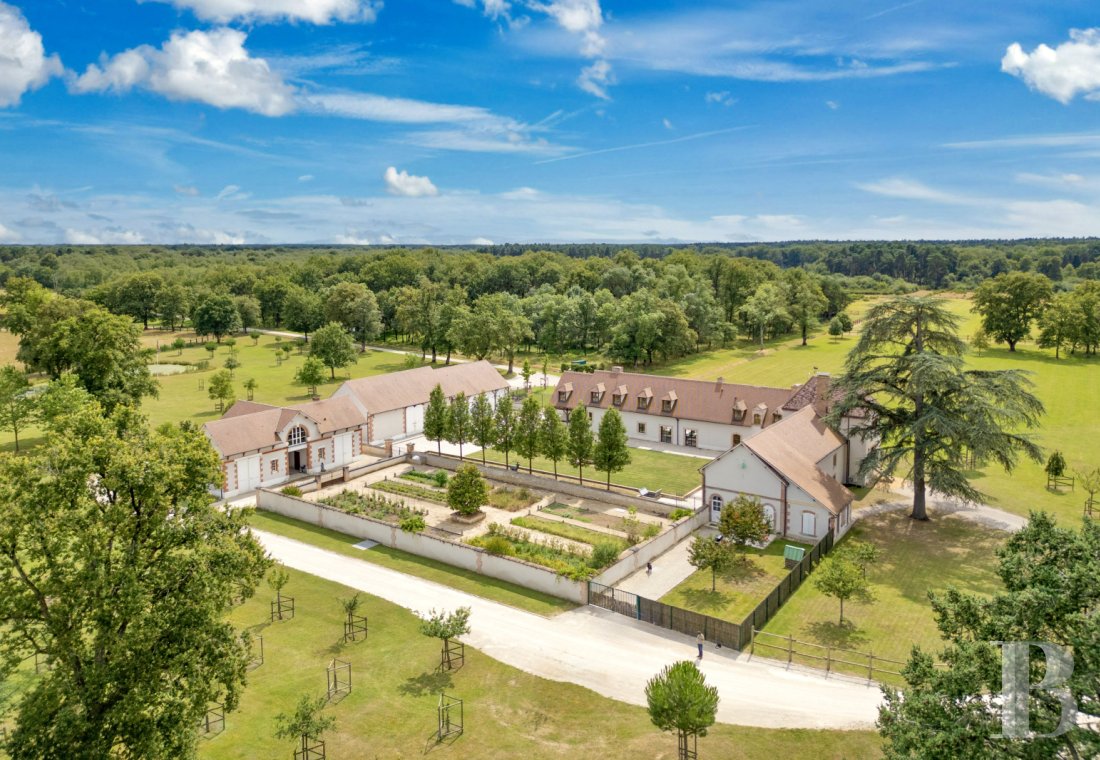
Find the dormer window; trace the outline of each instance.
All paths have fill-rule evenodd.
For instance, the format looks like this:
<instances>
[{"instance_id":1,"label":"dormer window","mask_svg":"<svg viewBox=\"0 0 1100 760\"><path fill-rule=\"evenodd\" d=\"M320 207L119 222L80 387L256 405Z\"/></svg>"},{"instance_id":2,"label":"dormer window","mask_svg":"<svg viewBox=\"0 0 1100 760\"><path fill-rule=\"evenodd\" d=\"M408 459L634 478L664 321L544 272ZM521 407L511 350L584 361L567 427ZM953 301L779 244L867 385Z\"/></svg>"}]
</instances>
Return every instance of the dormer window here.
<instances>
[{"instance_id":1,"label":"dormer window","mask_svg":"<svg viewBox=\"0 0 1100 760\"><path fill-rule=\"evenodd\" d=\"M558 402L563 403L567 402L573 390L573 387L571 383L567 383L559 387L558 394Z\"/></svg>"},{"instance_id":2,"label":"dormer window","mask_svg":"<svg viewBox=\"0 0 1100 760\"><path fill-rule=\"evenodd\" d=\"M303 426L297 426L290 430L287 441L290 447L291 446L305 445L307 438L307 433Z\"/></svg>"},{"instance_id":3,"label":"dormer window","mask_svg":"<svg viewBox=\"0 0 1100 760\"><path fill-rule=\"evenodd\" d=\"M772 418L772 423L777 422L781 420L783 415L779 412L777 411L773 413Z\"/></svg>"},{"instance_id":4,"label":"dormer window","mask_svg":"<svg viewBox=\"0 0 1100 760\"><path fill-rule=\"evenodd\" d=\"M617 406L621 406L624 401L624 396L618 393L614 393L612 399L613 405Z\"/></svg>"},{"instance_id":5,"label":"dormer window","mask_svg":"<svg viewBox=\"0 0 1100 760\"><path fill-rule=\"evenodd\" d=\"M739 422L743 421L745 414L745 410L735 408L733 411L733 419L735 422Z\"/></svg>"},{"instance_id":6,"label":"dormer window","mask_svg":"<svg viewBox=\"0 0 1100 760\"><path fill-rule=\"evenodd\" d=\"M756 425L760 425L761 423L761 415L759 414L754 414L753 417L753 424Z\"/></svg>"},{"instance_id":7,"label":"dormer window","mask_svg":"<svg viewBox=\"0 0 1100 760\"><path fill-rule=\"evenodd\" d=\"M677 396L675 391L670 391L666 397L662 399L662 411L666 413L672 412L675 407L677 400Z\"/></svg>"},{"instance_id":8,"label":"dormer window","mask_svg":"<svg viewBox=\"0 0 1100 760\"><path fill-rule=\"evenodd\" d=\"M602 398L605 393L605 387L603 383L599 383L591 390L591 402L598 405L602 400Z\"/></svg>"}]
</instances>

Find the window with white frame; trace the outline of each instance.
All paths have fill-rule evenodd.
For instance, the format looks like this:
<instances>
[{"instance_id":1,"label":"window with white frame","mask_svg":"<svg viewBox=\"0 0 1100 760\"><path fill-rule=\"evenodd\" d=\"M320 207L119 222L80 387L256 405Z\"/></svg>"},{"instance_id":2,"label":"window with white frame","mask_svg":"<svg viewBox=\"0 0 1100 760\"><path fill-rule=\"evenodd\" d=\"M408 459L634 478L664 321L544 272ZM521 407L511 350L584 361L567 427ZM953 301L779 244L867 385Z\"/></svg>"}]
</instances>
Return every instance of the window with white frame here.
<instances>
[{"instance_id":1,"label":"window with white frame","mask_svg":"<svg viewBox=\"0 0 1100 760\"><path fill-rule=\"evenodd\" d=\"M640 434L646 434L646 423L640 421L637 425L637 432Z\"/></svg>"},{"instance_id":2,"label":"window with white frame","mask_svg":"<svg viewBox=\"0 0 1100 760\"><path fill-rule=\"evenodd\" d=\"M288 445L293 446L302 445L306 443L307 435L305 428L301 426L297 426L291 430L288 436Z\"/></svg>"},{"instance_id":3,"label":"window with white frame","mask_svg":"<svg viewBox=\"0 0 1100 760\"><path fill-rule=\"evenodd\" d=\"M712 510L719 511L721 510L724 504L723 498L720 494L714 493L716 494L712 494L710 501Z\"/></svg>"},{"instance_id":4,"label":"window with white frame","mask_svg":"<svg viewBox=\"0 0 1100 760\"><path fill-rule=\"evenodd\" d=\"M660 431L660 441L663 443L672 443L672 428L667 426L661 426Z\"/></svg>"},{"instance_id":5,"label":"window with white frame","mask_svg":"<svg viewBox=\"0 0 1100 760\"><path fill-rule=\"evenodd\" d=\"M271 473L279 473L279 460L273 459L270 464Z\"/></svg>"}]
</instances>

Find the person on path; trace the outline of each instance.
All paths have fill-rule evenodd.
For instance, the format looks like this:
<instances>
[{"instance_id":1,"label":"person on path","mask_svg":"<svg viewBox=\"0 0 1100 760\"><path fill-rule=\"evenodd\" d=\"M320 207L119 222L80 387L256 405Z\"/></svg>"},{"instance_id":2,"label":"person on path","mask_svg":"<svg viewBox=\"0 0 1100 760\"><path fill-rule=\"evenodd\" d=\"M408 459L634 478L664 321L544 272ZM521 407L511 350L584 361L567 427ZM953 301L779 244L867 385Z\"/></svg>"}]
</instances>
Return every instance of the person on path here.
<instances>
[{"instance_id":1,"label":"person on path","mask_svg":"<svg viewBox=\"0 0 1100 760\"><path fill-rule=\"evenodd\" d=\"M647 562L647 576L651 576L653 568L652 562Z\"/></svg>"},{"instance_id":2,"label":"person on path","mask_svg":"<svg viewBox=\"0 0 1100 760\"><path fill-rule=\"evenodd\" d=\"M698 659L702 660L703 656L704 641L705 641L704 635L701 631L697 636L698 654Z\"/></svg>"}]
</instances>

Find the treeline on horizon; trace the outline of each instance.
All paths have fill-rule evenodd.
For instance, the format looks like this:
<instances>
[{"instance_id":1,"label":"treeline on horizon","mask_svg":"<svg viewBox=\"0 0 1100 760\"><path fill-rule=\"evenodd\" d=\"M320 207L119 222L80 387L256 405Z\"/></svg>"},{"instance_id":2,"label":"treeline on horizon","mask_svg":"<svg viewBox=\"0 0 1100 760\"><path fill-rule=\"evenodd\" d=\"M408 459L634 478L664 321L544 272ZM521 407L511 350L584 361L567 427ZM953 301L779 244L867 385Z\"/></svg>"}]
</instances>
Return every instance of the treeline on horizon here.
<instances>
[{"instance_id":1,"label":"treeline on horizon","mask_svg":"<svg viewBox=\"0 0 1100 760\"><path fill-rule=\"evenodd\" d=\"M417 345L429 354L512 357L523 346L549 355L594 351L621 362L648 364L724 344L739 334L759 342L797 332L804 338L819 325L839 319L844 330L851 328L843 310L858 293L898 294L922 288L971 289L1000 274L1024 272L1043 276L1055 291L1069 291L1082 281L1100 280L1100 239L1020 241L742 244L677 246L584 245L527 247L380 248L267 246L0 246L0 286L24 293L30 281L58 294L131 317L146 327L158 323L172 331L189 325L200 334L216 337L249 327L280 327L308 334L331 322L341 324L361 343L379 338Z\"/></svg>"}]
</instances>

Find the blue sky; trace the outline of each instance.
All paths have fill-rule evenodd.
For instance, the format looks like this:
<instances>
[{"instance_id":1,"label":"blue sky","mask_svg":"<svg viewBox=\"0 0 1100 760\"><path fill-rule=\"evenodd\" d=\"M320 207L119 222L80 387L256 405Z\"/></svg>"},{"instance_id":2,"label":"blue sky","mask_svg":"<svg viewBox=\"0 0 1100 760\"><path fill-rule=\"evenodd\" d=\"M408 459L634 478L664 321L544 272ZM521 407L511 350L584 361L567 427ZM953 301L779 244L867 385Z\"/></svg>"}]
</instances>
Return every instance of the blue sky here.
<instances>
[{"instance_id":1,"label":"blue sky","mask_svg":"<svg viewBox=\"0 0 1100 760\"><path fill-rule=\"evenodd\" d=\"M931 0L703 2L579 0L0 0L0 242L51 243L298 243L647 242L1075 236L1100 234L1100 14L1095 2L942 3Z\"/></svg>"}]
</instances>

